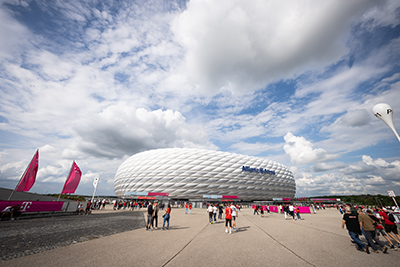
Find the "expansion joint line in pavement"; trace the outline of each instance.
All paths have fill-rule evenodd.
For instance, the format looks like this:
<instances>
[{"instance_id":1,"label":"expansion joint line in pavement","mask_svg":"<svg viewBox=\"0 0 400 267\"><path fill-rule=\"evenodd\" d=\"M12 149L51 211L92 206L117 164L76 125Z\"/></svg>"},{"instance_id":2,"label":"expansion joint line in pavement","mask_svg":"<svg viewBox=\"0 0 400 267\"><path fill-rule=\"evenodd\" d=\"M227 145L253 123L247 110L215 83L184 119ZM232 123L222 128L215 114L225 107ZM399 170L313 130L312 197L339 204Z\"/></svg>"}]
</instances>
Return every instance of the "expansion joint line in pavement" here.
<instances>
[{"instance_id":1,"label":"expansion joint line in pavement","mask_svg":"<svg viewBox=\"0 0 400 267\"><path fill-rule=\"evenodd\" d=\"M204 231L204 230L208 225L208 224L200 231L191 239L190 239L188 243L187 243L174 255L166 262L162 265L162 267L166 266L168 264L177 256L194 240L200 233Z\"/></svg>"},{"instance_id":2,"label":"expansion joint line in pavement","mask_svg":"<svg viewBox=\"0 0 400 267\"><path fill-rule=\"evenodd\" d=\"M322 232L337 236L342 237L344 236L333 232L322 229L316 228L317 227L312 227L305 225L298 225L300 224L293 222L295 221L290 221L287 223L292 223L297 225L298 226L314 230L320 232Z\"/></svg>"},{"instance_id":3,"label":"expansion joint line in pavement","mask_svg":"<svg viewBox=\"0 0 400 267\"><path fill-rule=\"evenodd\" d=\"M271 235L266 231L259 226L246 215L243 216L250 221L250 222L267 235L274 241L284 248L289 251L297 257L303 261L311 265L312 266L316 267L316 266L305 259L303 258L292 250L280 242Z\"/></svg>"}]
</instances>

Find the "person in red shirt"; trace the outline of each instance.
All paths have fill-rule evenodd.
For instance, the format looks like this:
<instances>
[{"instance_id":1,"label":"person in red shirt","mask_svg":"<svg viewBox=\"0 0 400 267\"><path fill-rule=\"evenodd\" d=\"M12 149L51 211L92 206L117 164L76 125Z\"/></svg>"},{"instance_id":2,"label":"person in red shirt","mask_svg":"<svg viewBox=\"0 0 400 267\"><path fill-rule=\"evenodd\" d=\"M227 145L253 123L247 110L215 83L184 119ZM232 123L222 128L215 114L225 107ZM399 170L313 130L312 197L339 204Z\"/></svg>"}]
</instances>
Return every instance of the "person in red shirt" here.
<instances>
[{"instance_id":1,"label":"person in red shirt","mask_svg":"<svg viewBox=\"0 0 400 267\"><path fill-rule=\"evenodd\" d=\"M225 225L226 229L225 232L231 234L232 232L231 233L232 225L232 208L228 205L225 210L225 217L226 221ZM229 225L229 232L228 229L228 223Z\"/></svg>"},{"instance_id":2,"label":"person in red shirt","mask_svg":"<svg viewBox=\"0 0 400 267\"><path fill-rule=\"evenodd\" d=\"M384 223L384 227L387 234L398 243L398 246L400 246L400 237L397 230L397 225L389 220L389 218L385 211L384 211L382 207L377 207L377 209L381 218L381 219ZM396 235L397 237L399 239L396 239Z\"/></svg>"},{"instance_id":3,"label":"person in red shirt","mask_svg":"<svg viewBox=\"0 0 400 267\"><path fill-rule=\"evenodd\" d=\"M185 214L189 213L188 212L188 206L186 202L185 203L184 205L185 209Z\"/></svg>"},{"instance_id":4,"label":"person in red shirt","mask_svg":"<svg viewBox=\"0 0 400 267\"><path fill-rule=\"evenodd\" d=\"M189 214L191 214L192 206L191 202L189 205Z\"/></svg>"},{"instance_id":5,"label":"person in red shirt","mask_svg":"<svg viewBox=\"0 0 400 267\"><path fill-rule=\"evenodd\" d=\"M88 201L87 204L85 211L85 215L89 215L91 213L91 209L92 203L91 201Z\"/></svg>"}]
</instances>

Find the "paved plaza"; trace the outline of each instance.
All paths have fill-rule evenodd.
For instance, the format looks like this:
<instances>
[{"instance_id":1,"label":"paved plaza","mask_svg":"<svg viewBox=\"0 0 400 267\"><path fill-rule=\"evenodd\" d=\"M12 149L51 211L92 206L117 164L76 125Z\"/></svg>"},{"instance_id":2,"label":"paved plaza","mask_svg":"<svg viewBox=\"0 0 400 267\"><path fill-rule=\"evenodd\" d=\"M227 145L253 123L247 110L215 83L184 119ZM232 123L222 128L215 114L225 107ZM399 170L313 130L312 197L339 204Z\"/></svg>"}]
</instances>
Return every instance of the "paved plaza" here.
<instances>
[{"instance_id":1,"label":"paved plaza","mask_svg":"<svg viewBox=\"0 0 400 267\"><path fill-rule=\"evenodd\" d=\"M400 251L389 250L389 254L359 252L351 242L346 230L341 229L342 215L335 209L322 210L314 214L302 214L304 221L285 220L282 214L266 214L264 218L253 214L252 209L242 209L237 220L238 231L227 235L222 219L213 225L208 224L208 216L205 209L194 209L192 214L184 214L184 209L173 209L171 215L170 230L160 230L162 222L159 215L159 230L146 231L144 227L144 208L140 211L113 211L110 206L105 210L95 211L89 216L64 216L60 217L59 223L70 220L80 224L90 224L88 217L92 216L100 227L102 219L110 234L93 238L93 234L87 229L77 241L41 252L2 261L0 266L166 266L273 266L397 266L400 262ZM29 232L29 220L0 222L2 237L7 236L7 231L12 231L6 224L13 224L17 229L20 222L23 231ZM57 234L62 238L79 230L70 224L64 232ZM9 234L9 240L2 238L2 247L14 247L13 235ZM120 218L121 222L119 226L112 217ZM128 225L132 223L132 230Z\"/></svg>"}]
</instances>

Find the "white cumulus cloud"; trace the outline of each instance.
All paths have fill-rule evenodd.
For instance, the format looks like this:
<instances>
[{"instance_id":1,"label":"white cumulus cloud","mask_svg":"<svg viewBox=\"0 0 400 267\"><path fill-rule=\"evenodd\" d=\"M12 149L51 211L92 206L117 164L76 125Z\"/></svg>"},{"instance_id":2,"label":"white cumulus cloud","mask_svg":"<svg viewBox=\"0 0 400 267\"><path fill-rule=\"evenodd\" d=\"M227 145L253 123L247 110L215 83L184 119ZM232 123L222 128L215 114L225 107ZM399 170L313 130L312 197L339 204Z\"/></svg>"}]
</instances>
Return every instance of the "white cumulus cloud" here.
<instances>
[{"instance_id":1,"label":"white cumulus cloud","mask_svg":"<svg viewBox=\"0 0 400 267\"><path fill-rule=\"evenodd\" d=\"M335 159L339 157L339 155L335 154L328 153L328 152L321 148L314 148L313 144L309 141L307 141L304 137L300 137L296 136L289 132L284 137L285 142L284 147L285 152L290 156L292 162L296 164L306 164L318 162L330 161Z\"/></svg>"}]
</instances>

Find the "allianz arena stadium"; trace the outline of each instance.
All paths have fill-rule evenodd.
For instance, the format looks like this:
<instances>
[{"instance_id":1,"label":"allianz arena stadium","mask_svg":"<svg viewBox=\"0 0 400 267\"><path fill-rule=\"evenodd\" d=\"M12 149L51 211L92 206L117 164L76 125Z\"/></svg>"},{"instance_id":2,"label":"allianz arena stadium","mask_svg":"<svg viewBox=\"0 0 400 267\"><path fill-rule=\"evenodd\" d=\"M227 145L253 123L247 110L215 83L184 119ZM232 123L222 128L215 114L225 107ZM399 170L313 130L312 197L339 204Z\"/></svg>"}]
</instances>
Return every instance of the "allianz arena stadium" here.
<instances>
[{"instance_id":1,"label":"allianz arena stadium","mask_svg":"<svg viewBox=\"0 0 400 267\"><path fill-rule=\"evenodd\" d=\"M274 198L294 198L296 187L294 177L287 167L277 162L262 158L212 150L183 148L170 148L151 150L135 154L122 163L117 172L114 181L114 189L117 197L138 196L166 196L170 199L188 200L212 198L235 198L242 201L267 200Z\"/></svg>"}]
</instances>

